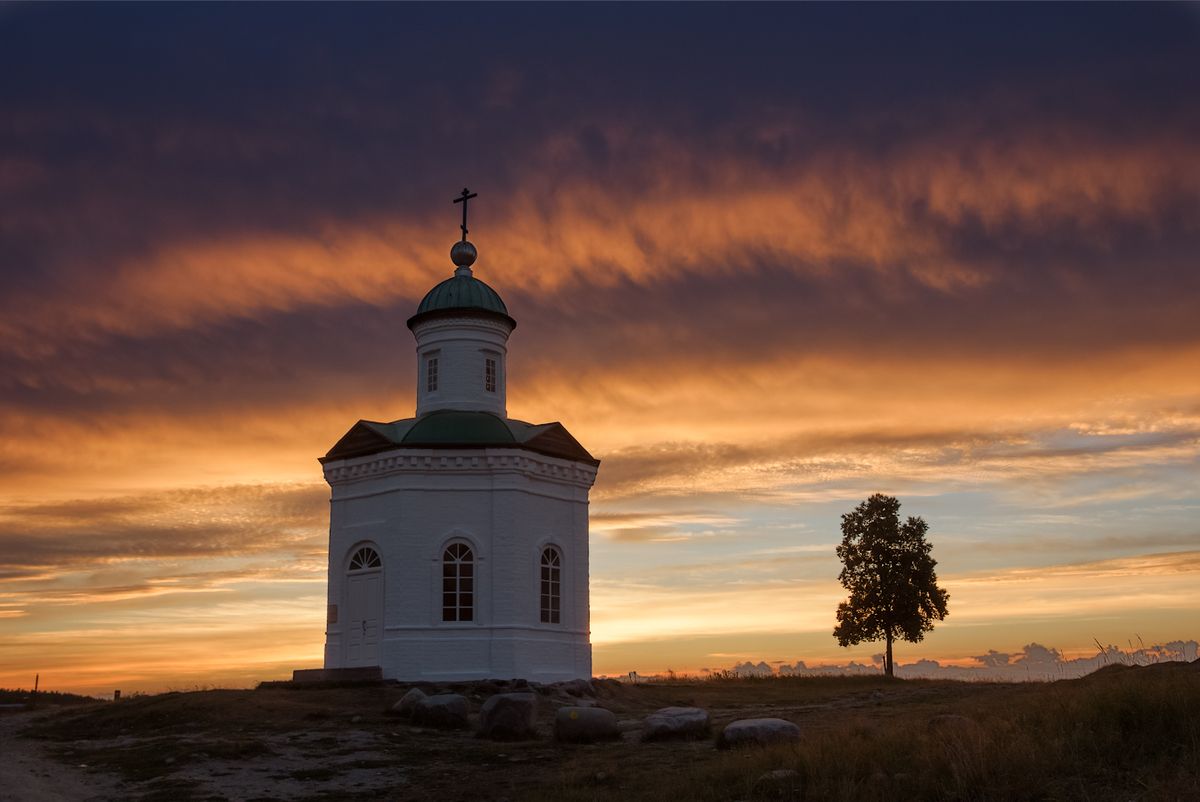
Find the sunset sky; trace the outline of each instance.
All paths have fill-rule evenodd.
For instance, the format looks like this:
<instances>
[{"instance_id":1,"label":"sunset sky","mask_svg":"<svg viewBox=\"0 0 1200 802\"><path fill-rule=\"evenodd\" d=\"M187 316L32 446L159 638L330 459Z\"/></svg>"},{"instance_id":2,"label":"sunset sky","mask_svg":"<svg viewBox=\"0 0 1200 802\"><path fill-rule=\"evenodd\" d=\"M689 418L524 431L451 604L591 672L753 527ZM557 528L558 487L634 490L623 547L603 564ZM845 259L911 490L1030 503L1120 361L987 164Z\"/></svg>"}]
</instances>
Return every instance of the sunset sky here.
<instances>
[{"instance_id":1,"label":"sunset sky","mask_svg":"<svg viewBox=\"0 0 1200 802\"><path fill-rule=\"evenodd\" d=\"M833 638L840 515L875 491L899 496L903 513L925 517L951 614L922 644L898 644L896 660L972 664L972 656L1039 643L1069 654L1200 637L1200 14L1195 5L72 5L0 5L0 687L42 686L90 693L249 684L321 664L329 494L316 460L358 419L391 420L414 414L414 343L405 323L426 291L453 270L447 252L459 235L454 195L469 185L476 275L499 291L519 325L509 344L508 414L523 421L561 421L603 463L591 497L592 633L596 673L727 668L740 661L870 662L878 643L842 650Z\"/></svg>"}]
</instances>

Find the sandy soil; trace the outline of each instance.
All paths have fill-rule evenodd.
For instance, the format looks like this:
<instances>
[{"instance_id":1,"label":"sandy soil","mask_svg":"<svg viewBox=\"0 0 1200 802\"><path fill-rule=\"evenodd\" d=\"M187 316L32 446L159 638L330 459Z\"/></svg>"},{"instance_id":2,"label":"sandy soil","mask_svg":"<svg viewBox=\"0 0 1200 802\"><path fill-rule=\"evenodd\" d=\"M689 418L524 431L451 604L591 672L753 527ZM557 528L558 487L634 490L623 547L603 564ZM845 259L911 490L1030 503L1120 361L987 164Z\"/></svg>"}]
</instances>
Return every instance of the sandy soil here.
<instances>
[{"instance_id":1,"label":"sandy soil","mask_svg":"<svg viewBox=\"0 0 1200 802\"><path fill-rule=\"evenodd\" d=\"M187 764L172 757L156 757L154 746L161 746L163 755L187 746L202 751L213 740L188 738L150 739L129 736L84 739L54 743L21 736L20 731L47 713L22 713L0 717L0 802L96 802L170 796L187 800L199 795L232 801L298 799L325 792L334 798L345 792L368 795L404 786L406 779L386 753L388 739L372 732L342 729L335 739L321 733L288 733L261 738L263 753L250 759L225 759L196 750ZM84 763L67 762L71 754L81 749L93 751L137 749L149 745L146 767L170 780L122 780L118 775Z\"/></svg>"},{"instance_id":2,"label":"sandy soil","mask_svg":"<svg viewBox=\"0 0 1200 802\"><path fill-rule=\"evenodd\" d=\"M89 772L86 767L70 766L49 756L49 745L44 742L18 737L17 733L39 717L44 716L45 712L0 715L0 798L6 802L81 802L116 799L122 796L120 781L111 775Z\"/></svg>"}]
</instances>

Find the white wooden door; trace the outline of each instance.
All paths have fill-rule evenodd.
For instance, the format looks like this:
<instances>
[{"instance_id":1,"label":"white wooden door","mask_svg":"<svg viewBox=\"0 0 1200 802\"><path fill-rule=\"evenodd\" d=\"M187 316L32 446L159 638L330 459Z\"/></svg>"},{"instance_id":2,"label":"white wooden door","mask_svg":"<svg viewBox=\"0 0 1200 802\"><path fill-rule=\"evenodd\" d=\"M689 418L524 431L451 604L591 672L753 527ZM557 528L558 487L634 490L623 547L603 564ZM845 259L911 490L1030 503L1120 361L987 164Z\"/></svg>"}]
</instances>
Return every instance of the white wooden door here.
<instances>
[{"instance_id":1,"label":"white wooden door","mask_svg":"<svg viewBox=\"0 0 1200 802\"><path fill-rule=\"evenodd\" d=\"M379 666L379 648L383 602L382 572L372 572L347 575L347 589L345 629L345 666Z\"/></svg>"}]
</instances>

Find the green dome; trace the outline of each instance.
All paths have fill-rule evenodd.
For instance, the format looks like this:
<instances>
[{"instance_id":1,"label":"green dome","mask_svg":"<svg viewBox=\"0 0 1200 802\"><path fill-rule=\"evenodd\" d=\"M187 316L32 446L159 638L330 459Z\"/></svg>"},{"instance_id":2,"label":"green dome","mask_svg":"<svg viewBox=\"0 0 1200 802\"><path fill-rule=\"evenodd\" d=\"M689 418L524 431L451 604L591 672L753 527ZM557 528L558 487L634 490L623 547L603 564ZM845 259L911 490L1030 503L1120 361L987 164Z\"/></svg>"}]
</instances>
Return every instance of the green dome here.
<instances>
[{"instance_id":1,"label":"green dome","mask_svg":"<svg viewBox=\"0 0 1200 802\"><path fill-rule=\"evenodd\" d=\"M516 443L516 439L504 421L495 415L485 412L442 410L427 414L416 421L401 439L400 445L445 445L457 443L475 445L503 445Z\"/></svg>"},{"instance_id":2,"label":"green dome","mask_svg":"<svg viewBox=\"0 0 1200 802\"><path fill-rule=\"evenodd\" d=\"M515 327L515 322L508 314L506 306L496 291L484 282L470 275L468 271L463 271L438 284L427 293L420 303L417 312L408 322L410 328L419 320L457 310L489 313L501 316Z\"/></svg>"},{"instance_id":3,"label":"green dome","mask_svg":"<svg viewBox=\"0 0 1200 802\"><path fill-rule=\"evenodd\" d=\"M417 314L438 310L463 308L482 309L507 315L507 308L498 294L483 281L467 275L455 275L437 285L427 293L418 308Z\"/></svg>"}]
</instances>

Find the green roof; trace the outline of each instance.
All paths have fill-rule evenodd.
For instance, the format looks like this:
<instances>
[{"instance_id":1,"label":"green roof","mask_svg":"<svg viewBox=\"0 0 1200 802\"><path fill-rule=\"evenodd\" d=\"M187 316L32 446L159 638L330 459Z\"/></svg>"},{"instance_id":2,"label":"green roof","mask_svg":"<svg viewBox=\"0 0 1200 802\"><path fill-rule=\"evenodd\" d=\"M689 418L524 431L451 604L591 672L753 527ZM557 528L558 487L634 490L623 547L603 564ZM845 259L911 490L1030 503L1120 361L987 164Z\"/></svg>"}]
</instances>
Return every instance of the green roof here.
<instances>
[{"instance_id":1,"label":"green roof","mask_svg":"<svg viewBox=\"0 0 1200 802\"><path fill-rule=\"evenodd\" d=\"M520 448L551 456L598 465L598 461L559 423L533 424L518 420L502 418L487 412L441 410L413 419L406 419L385 423L359 420L320 461L324 462L361 456L401 448L473 448L496 447Z\"/></svg>"},{"instance_id":2,"label":"green roof","mask_svg":"<svg viewBox=\"0 0 1200 802\"><path fill-rule=\"evenodd\" d=\"M471 275L454 275L438 284L428 292L419 304L417 312L408 322L410 328L421 319L455 311L465 311L480 312L501 316L515 327L515 321L509 316L506 306L497 292L484 282Z\"/></svg>"},{"instance_id":3,"label":"green roof","mask_svg":"<svg viewBox=\"0 0 1200 802\"><path fill-rule=\"evenodd\" d=\"M480 444L512 444L518 441L502 419L491 413L445 410L429 413L416 420L402 437L399 443L407 445Z\"/></svg>"}]
</instances>

